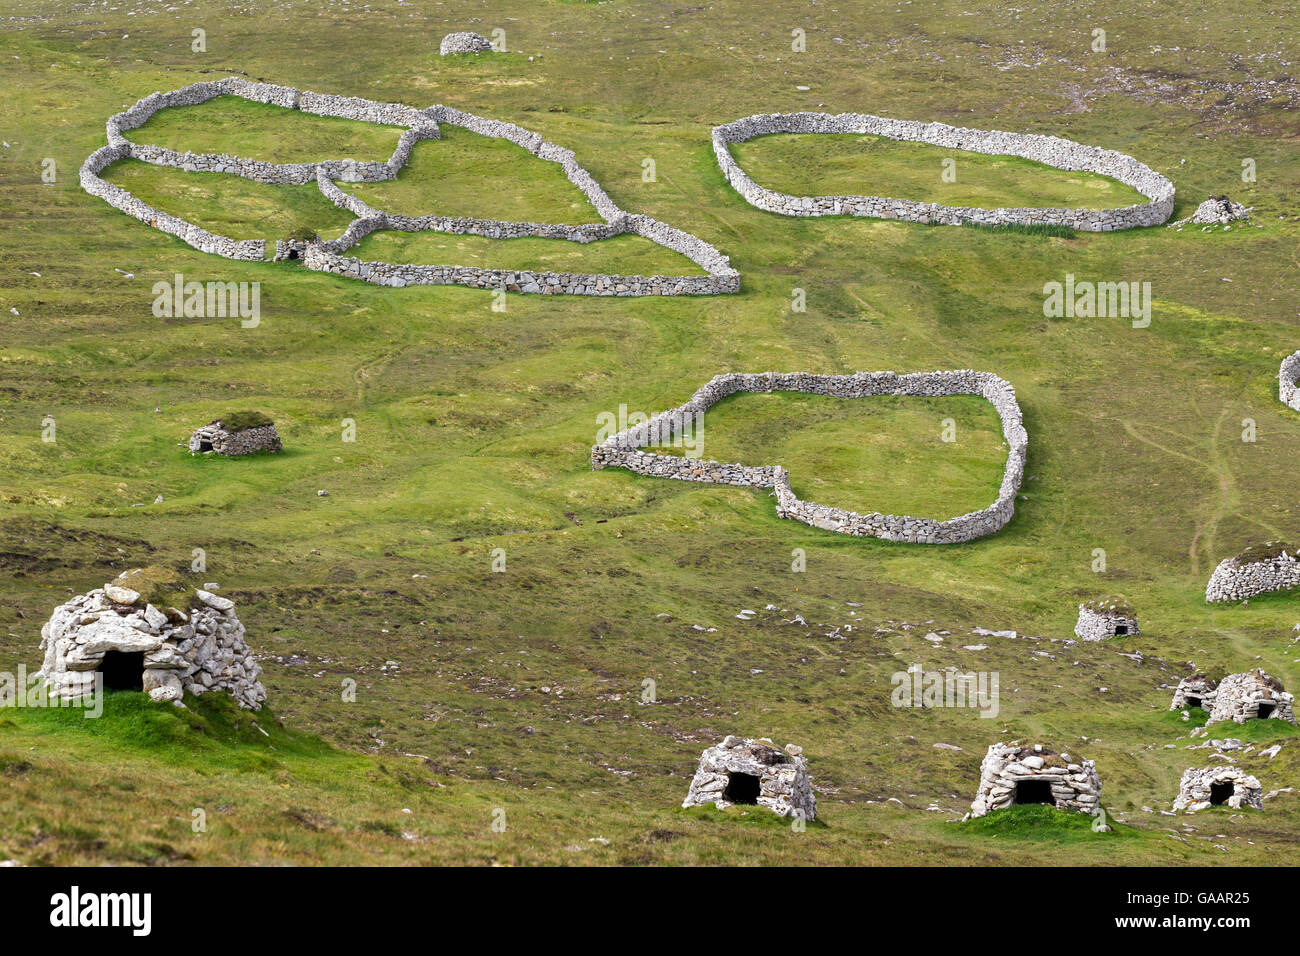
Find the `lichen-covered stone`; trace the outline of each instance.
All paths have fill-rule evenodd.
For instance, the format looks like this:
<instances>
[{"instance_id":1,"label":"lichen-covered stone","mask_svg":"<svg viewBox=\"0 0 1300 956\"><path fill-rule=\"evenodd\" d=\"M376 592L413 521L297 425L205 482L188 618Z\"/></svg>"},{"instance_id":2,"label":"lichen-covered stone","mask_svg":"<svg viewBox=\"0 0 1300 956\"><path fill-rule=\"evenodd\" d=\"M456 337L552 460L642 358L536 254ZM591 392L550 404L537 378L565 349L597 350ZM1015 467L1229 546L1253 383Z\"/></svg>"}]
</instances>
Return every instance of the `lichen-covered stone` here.
<instances>
[{"instance_id":1,"label":"lichen-covered stone","mask_svg":"<svg viewBox=\"0 0 1300 956\"><path fill-rule=\"evenodd\" d=\"M154 701L180 701L185 691L198 695L213 689L227 693L242 707L259 710L267 696L259 679L261 671L245 641L245 630L230 600L198 591L199 601L184 609L169 607L167 613L144 600L143 595L129 587L144 570L125 571L116 581L73 598L56 608L42 630L43 664L40 673L54 695L64 699L81 698L94 690L95 675L108 651L143 654L142 688Z\"/></svg>"},{"instance_id":2,"label":"lichen-covered stone","mask_svg":"<svg viewBox=\"0 0 1300 956\"><path fill-rule=\"evenodd\" d=\"M736 805L752 804L765 807L782 816L798 814L810 822L816 815L816 803L802 749L791 744L780 750L767 738L753 739L728 736L723 742L704 751L682 807L686 808L713 804L720 808Z\"/></svg>"},{"instance_id":3,"label":"lichen-covered stone","mask_svg":"<svg viewBox=\"0 0 1300 956\"><path fill-rule=\"evenodd\" d=\"M1208 724L1227 721L1243 723L1251 719L1278 719L1294 724L1298 723L1293 711L1293 695L1285 691L1281 682L1261 669L1228 675L1218 683Z\"/></svg>"},{"instance_id":4,"label":"lichen-covered stone","mask_svg":"<svg viewBox=\"0 0 1300 956\"><path fill-rule=\"evenodd\" d=\"M1100 808L1101 785L1093 760L1075 760L1068 754L1059 754L1041 745L1022 747L1013 742L1009 744L998 743L990 746L981 764L981 776L977 794L971 806L971 817L977 817L1024 802L1047 802L1060 809L1077 811L1095 815ZM1028 794L1022 785L1027 783L1050 796L1049 800L1027 798Z\"/></svg>"},{"instance_id":5,"label":"lichen-covered stone","mask_svg":"<svg viewBox=\"0 0 1300 956\"><path fill-rule=\"evenodd\" d=\"M1174 811L1185 810L1192 812L1206 809L1215 805L1223 805L1235 809L1249 808L1263 810L1262 787L1259 780L1238 768L1225 766L1201 769L1189 768L1182 774L1179 793L1173 805Z\"/></svg>"}]
</instances>

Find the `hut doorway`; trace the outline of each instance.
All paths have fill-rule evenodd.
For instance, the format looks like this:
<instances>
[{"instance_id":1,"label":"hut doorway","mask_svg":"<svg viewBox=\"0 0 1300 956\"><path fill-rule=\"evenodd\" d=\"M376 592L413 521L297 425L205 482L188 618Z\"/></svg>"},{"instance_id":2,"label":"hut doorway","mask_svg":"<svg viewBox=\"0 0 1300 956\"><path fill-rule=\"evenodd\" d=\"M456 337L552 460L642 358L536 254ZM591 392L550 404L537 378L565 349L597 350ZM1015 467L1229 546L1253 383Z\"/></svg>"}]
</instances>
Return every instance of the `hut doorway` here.
<instances>
[{"instance_id":1,"label":"hut doorway","mask_svg":"<svg viewBox=\"0 0 1300 956\"><path fill-rule=\"evenodd\" d=\"M1051 789L1051 782L1044 780L1030 780L1017 781L1014 798L1015 804L1043 804L1054 805L1055 801Z\"/></svg>"},{"instance_id":2,"label":"hut doorway","mask_svg":"<svg viewBox=\"0 0 1300 956\"><path fill-rule=\"evenodd\" d=\"M144 653L109 650L104 655L98 670L102 675L104 690L132 690L143 691Z\"/></svg>"},{"instance_id":3,"label":"hut doorway","mask_svg":"<svg viewBox=\"0 0 1300 956\"><path fill-rule=\"evenodd\" d=\"M723 794L724 799L733 804L756 805L760 791L760 778L752 774L737 772L728 773L728 782Z\"/></svg>"}]
</instances>

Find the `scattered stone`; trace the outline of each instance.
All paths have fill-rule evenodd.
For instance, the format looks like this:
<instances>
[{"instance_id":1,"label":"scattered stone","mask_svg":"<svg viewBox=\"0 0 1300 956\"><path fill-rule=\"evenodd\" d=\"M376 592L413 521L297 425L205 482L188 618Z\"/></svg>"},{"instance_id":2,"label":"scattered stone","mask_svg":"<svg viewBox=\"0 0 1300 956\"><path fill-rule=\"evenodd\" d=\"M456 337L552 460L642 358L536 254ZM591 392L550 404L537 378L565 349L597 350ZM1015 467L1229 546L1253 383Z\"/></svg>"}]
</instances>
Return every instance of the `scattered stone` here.
<instances>
[{"instance_id":1,"label":"scattered stone","mask_svg":"<svg viewBox=\"0 0 1300 956\"><path fill-rule=\"evenodd\" d=\"M723 809L736 805L756 805L765 807L783 817L798 813L809 822L816 817L816 803L802 749L790 744L783 750L777 749L767 737L756 740L732 735L725 738L721 744L708 748L703 753L682 807L690 807L711 804Z\"/></svg>"}]
</instances>

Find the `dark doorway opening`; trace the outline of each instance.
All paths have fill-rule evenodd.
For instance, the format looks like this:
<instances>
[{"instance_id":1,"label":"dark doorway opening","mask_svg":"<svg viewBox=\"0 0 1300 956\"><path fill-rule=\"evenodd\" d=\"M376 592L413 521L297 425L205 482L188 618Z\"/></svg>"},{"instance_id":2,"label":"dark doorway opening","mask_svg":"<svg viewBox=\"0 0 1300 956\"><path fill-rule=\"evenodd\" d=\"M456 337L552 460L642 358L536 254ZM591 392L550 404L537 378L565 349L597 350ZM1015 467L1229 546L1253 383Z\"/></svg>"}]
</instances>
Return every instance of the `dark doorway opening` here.
<instances>
[{"instance_id":1,"label":"dark doorway opening","mask_svg":"<svg viewBox=\"0 0 1300 956\"><path fill-rule=\"evenodd\" d=\"M211 441L201 440L199 444L199 452L208 452L213 450L213 446Z\"/></svg>"},{"instance_id":2,"label":"dark doorway opening","mask_svg":"<svg viewBox=\"0 0 1300 956\"><path fill-rule=\"evenodd\" d=\"M123 652L109 649L104 655L99 671L103 676L105 690L143 690L144 652Z\"/></svg>"},{"instance_id":3,"label":"dark doorway opening","mask_svg":"<svg viewBox=\"0 0 1300 956\"><path fill-rule=\"evenodd\" d=\"M1259 702L1257 710L1257 717L1261 719L1269 718L1275 710L1275 706L1273 703L1263 702Z\"/></svg>"},{"instance_id":4,"label":"dark doorway opening","mask_svg":"<svg viewBox=\"0 0 1300 956\"><path fill-rule=\"evenodd\" d=\"M1052 792L1050 782L1045 780L1023 780L1016 783L1014 802L1018 804L1043 804L1054 805L1055 801Z\"/></svg>"},{"instance_id":5,"label":"dark doorway opening","mask_svg":"<svg viewBox=\"0 0 1300 956\"><path fill-rule=\"evenodd\" d=\"M292 248L289 252L288 257L291 260L295 260L299 258L298 250Z\"/></svg>"},{"instance_id":6,"label":"dark doorway opening","mask_svg":"<svg viewBox=\"0 0 1300 956\"><path fill-rule=\"evenodd\" d=\"M1225 783L1215 783L1211 784L1210 793L1210 801L1211 805L1225 805L1234 792L1234 784L1227 782Z\"/></svg>"},{"instance_id":7,"label":"dark doorway opening","mask_svg":"<svg viewBox=\"0 0 1300 956\"><path fill-rule=\"evenodd\" d=\"M1114 633L1116 636L1128 634L1128 628L1126 624L1117 624L1114 629Z\"/></svg>"},{"instance_id":8,"label":"dark doorway opening","mask_svg":"<svg viewBox=\"0 0 1300 956\"><path fill-rule=\"evenodd\" d=\"M1186 700L1186 704L1188 708L1201 708L1201 699L1197 697L1188 697Z\"/></svg>"},{"instance_id":9,"label":"dark doorway opening","mask_svg":"<svg viewBox=\"0 0 1300 956\"><path fill-rule=\"evenodd\" d=\"M724 799L731 803L753 805L757 804L760 788L759 777L751 774L737 772L728 774L728 782L723 794Z\"/></svg>"}]
</instances>

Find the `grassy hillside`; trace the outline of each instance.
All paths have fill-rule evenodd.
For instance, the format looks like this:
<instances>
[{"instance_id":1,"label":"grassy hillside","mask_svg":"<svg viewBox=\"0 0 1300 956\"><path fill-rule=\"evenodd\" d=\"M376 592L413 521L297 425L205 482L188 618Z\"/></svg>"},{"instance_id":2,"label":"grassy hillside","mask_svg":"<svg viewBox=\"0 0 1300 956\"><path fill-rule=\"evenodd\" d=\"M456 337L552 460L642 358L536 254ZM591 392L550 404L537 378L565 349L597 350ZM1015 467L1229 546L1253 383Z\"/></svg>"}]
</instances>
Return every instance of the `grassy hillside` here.
<instances>
[{"instance_id":1,"label":"grassy hillside","mask_svg":"<svg viewBox=\"0 0 1300 956\"><path fill-rule=\"evenodd\" d=\"M1300 798L1284 792L1258 813L1165 816L1183 768L1215 763L1166 705L1179 675L1262 666L1295 688L1300 594L1207 608L1203 586L1216 561L1258 541L1295 539L1300 417L1276 401L1278 362L1298 347L1294 16L1174 3L1135 12L1122 5L877 4L474 1L456 6L276 4L121 8L16 0L0 22L0 197L0 331L0 671L39 664L39 628L57 603L145 563L189 569L195 547L239 613L263 665L273 713L250 719L204 701L186 713L117 699L104 720L0 710L0 858L31 862L304 862L1275 863L1300 828ZM283 265L212 258L122 215L78 188L76 168L104 139L104 119L149 92L230 74L417 106L438 102L523 125L572 150L619 205L698 234L732 257L742 292L716 298L619 300L511 295L500 313L488 293L459 288L379 288ZM991 370L1016 385L1031 443L1017 516L999 535L947 549L843 538L778 518L768 495L589 469L602 414L672 408L720 371L957 368ZM1213 192L1255 207L1251 226L1051 237L867 220L786 218L757 211L724 185L709 146L710 127L756 111L842 110L1062 136L1130 153L1176 182L1178 219ZM826 411L765 395L720 405L705 440L708 457L787 465L801 495L842 489L850 506L898 495L940 517L992 499L1005 453L988 410L868 402ZM1096 760L1114 835L1024 820L960 826L988 744L1038 740ZM731 732L803 745L825 823L800 834L747 817L678 810L700 750ZM247 150L260 158L386 157L394 130L291 120L282 139L262 110L248 110L219 145L174 119L166 146ZM309 212L227 176L153 179L163 209L257 229ZM1000 713L891 707L892 675L913 663L1000 673ZM262 320L154 317L152 285L179 272L189 280L260 281ZM1151 282L1152 323L1043 316L1044 283L1079 280ZM285 453L244 459L191 458L182 445L193 429L234 407L274 418ZM536 199L572 207L533 162L516 194L503 195L501 175L456 174L455 202L486 213ZM1101 645L1068 645L1079 601L1118 593L1137 607L1143 633ZM1239 760L1269 791L1295 785L1300 746L1276 724ZM443 33L496 26L514 53L439 58ZM937 152L880 166L901 186L922 174L943 202ZM370 237L369 243L425 242L431 258L460 237ZM1033 169L1033 183L1068 194L1079 177ZM939 419L952 416L971 445L936 441ZM1009 169L997 185L1011 203L1030 180ZM446 199L430 166L425 213ZM1090 52L1092 27L1107 29L1108 52ZM207 808L208 833L191 833L192 809ZM208 53L190 52L193 28L206 29ZM791 51L793 28L807 31L808 52ZM1241 182L1242 160L1254 160L1259 182ZM854 183L878 166L845 167Z\"/></svg>"}]
</instances>

